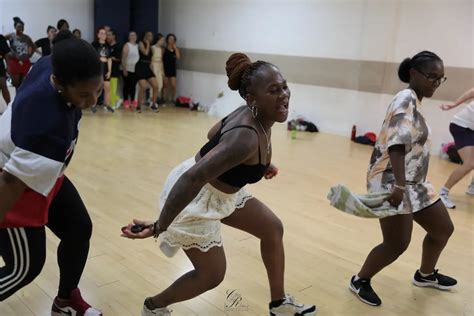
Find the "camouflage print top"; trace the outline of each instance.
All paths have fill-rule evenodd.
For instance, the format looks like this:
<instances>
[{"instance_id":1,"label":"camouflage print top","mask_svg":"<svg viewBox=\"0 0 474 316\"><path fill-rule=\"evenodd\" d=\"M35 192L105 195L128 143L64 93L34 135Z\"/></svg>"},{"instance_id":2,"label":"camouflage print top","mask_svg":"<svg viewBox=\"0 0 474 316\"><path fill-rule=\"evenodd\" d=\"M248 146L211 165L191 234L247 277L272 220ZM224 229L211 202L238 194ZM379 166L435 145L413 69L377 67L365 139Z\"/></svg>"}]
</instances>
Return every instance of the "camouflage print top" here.
<instances>
[{"instance_id":1,"label":"camouflage print top","mask_svg":"<svg viewBox=\"0 0 474 316\"><path fill-rule=\"evenodd\" d=\"M438 199L431 184L426 179L429 164L430 142L430 131L423 116L418 110L420 103L414 91L410 89L406 89L399 92L394 98L388 108L384 122L370 160L369 168L367 176L367 186L369 193L380 192L390 192L395 181L394 175L390 161L388 152L388 148L395 145L404 145L406 154L405 161L406 184L407 188L404 200L404 207L407 212L415 212L432 204Z\"/></svg>"}]
</instances>

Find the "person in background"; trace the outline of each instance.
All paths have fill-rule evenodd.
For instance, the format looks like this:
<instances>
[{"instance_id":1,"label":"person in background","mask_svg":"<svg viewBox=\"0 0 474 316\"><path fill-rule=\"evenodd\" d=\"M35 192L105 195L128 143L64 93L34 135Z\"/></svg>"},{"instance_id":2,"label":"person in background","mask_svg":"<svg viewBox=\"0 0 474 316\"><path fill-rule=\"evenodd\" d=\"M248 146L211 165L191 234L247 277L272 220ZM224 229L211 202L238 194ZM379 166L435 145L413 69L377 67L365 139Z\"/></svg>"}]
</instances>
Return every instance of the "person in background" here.
<instances>
[{"instance_id":1,"label":"person in background","mask_svg":"<svg viewBox=\"0 0 474 316\"><path fill-rule=\"evenodd\" d=\"M445 111L450 110L468 101L473 100L456 114L454 116L449 127L451 133L454 139L457 150L463 162L463 164L454 170L440 191L440 197L446 207L451 209L456 207L454 203L449 199L449 190L455 185L465 176L471 173L474 168L474 87L462 94L453 104L442 104L441 109ZM474 195L474 178L471 178L471 181L466 193L470 195Z\"/></svg>"},{"instance_id":2,"label":"person in background","mask_svg":"<svg viewBox=\"0 0 474 316\"><path fill-rule=\"evenodd\" d=\"M123 47L122 52L122 64L123 86L123 91L124 109L128 111L129 107L138 108L138 104L135 99L137 79L136 80L135 68L137 63L139 59L139 50L137 42L137 34L133 31L129 32L128 41Z\"/></svg>"},{"instance_id":3,"label":"person in background","mask_svg":"<svg viewBox=\"0 0 474 316\"><path fill-rule=\"evenodd\" d=\"M52 46L52 42L57 32L56 28L51 25L47 27L47 37L39 39L35 43L36 46L43 57L51 54Z\"/></svg>"},{"instance_id":4,"label":"person in background","mask_svg":"<svg viewBox=\"0 0 474 316\"><path fill-rule=\"evenodd\" d=\"M82 37L81 31L78 29L74 29L73 32L73 34L76 38L81 39Z\"/></svg>"},{"instance_id":5,"label":"person in background","mask_svg":"<svg viewBox=\"0 0 474 316\"><path fill-rule=\"evenodd\" d=\"M163 90L164 74L163 61L162 61L164 49L165 40L163 34L158 33L156 43L152 47L152 66L158 88L158 93L157 104L163 104L164 102L162 95Z\"/></svg>"},{"instance_id":6,"label":"person in background","mask_svg":"<svg viewBox=\"0 0 474 316\"><path fill-rule=\"evenodd\" d=\"M176 71L177 73L176 65L176 61L180 59L181 57L180 51L176 45L177 37L173 34L168 34L166 37L166 47L163 54L163 61L165 77L164 84L164 97L166 101L173 103L175 101L176 93Z\"/></svg>"},{"instance_id":7,"label":"person in background","mask_svg":"<svg viewBox=\"0 0 474 316\"><path fill-rule=\"evenodd\" d=\"M8 57L8 71L12 79L12 83L15 88L18 89L23 81L31 66L30 58L33 54L35 50L35 45L29 36L24 33L24 23L19 17L13 17L16 32L6 36L6 38L10 43L11 52Z\"/></svg>"},{"instance_id":8,"label":"person in background","mask_svg":"<svg viewBox=\"0 0 474 316\"><path fill-rule=\"evenodd\" d=\"M10 49L4 36L0 34L0 89L5 102L8 106L11 100L10 95L7 84L6 71L6 65L5 60L8 53L9 55Z\"/></svg>"},{"instance_id":9,"label":"person in background","mask_svg":"<svg viewBox=\"0 0 474 316\"><path fill-rule=\"evenodd\" d=\"M106 43L107 34L104 28L102 27L97 30L96 37L96 41L93 42L92 45L97 51L100 57L102 64L104 82L103 97L103 103L105 106L106 110L112 113L114 112L113 108L110 105L110 81L112 66L111 53L110 46ZM97 106L93 106L92 111L95 113L97 110ZM101 102L99 99L99 105Z\"/></svg>"},{"instance_id":10,"label":"person in background","mask_svg":"<svg viewBox=\"0 0 474 316\"><path fill-rule=\"evenodd\" d=\"M110 47L110 54L112 62L111 76L110 81L110 104L114 106L116 109L120 107L121 101L117 93L118 83L118 79L120 76L120 69L122 49L120 45L116 41L117 35L115 30L111 29L111 30L107 32L107 42Z\"/></svg>"},{"instance_id":11,"label":"person in background","mask_svg":"<svg viewBox=\"0 0 474 316\"><path fill-rule=\"evenodd\" d=\"M60 19L57 23L57 30L60 31L65 30L69 30L69 23L64 19Z\"/></svg>"},{"instance_id":12,"label":"person in background","mask_svg":"<svg viewBox=\"0 0 474 316\"><path fill-rule=\"evenodd\" d=\"M151 48L153 40L153 33L149 31L144 33L143 40L139 42L139 53L140 59L136 65L135 70L139 86L138 100L138 104L137 111L141 113L141 104L144 103L145 91L150 84L152 91L152 103L150 109L155 112L158 112L158 107L156 103L157 97L158 88L154 73L153 72L151 63L152 55L152 50Z\"/></svg>"}]
</instances>

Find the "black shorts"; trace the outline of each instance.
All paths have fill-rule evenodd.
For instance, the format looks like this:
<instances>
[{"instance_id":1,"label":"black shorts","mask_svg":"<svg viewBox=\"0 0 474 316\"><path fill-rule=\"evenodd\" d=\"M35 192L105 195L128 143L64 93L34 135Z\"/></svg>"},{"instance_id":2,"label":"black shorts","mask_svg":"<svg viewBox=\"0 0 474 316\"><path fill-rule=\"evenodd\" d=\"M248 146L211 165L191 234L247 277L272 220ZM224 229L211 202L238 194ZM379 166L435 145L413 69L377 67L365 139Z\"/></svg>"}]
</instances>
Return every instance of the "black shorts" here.
<instances>
[{"instance_id":1,"label":"black shorts","mask_svg":"<svg viewBox=\"0 0 474 316\"><path fill-rule=\"evenodd\" d=\"M0 58L0 78L6 77L6 69L5 62L3 58Z\"/></svg>"},{"instance_id":2,"label":"black shorts","mask_svg":"<svg viewBox=\"0 0 474 316\"><path fill-rule=\"evenodd\" d=\"M454 139L456 147L458 150L464 147L473 146L474 146L474 131L468 128L462 127L456 124L452 123L451 123L449 127L451 133Z\"/></svg>"},{"instance_id":3,"label":"black shorts","mask_svg":"<svg viewBox=\"0 0 474 316\"><path fill-rule=\"evenodd\" d=\"M164 69L165 77L169 78L172 77L176 77L176 67L171 65L164 65Z\"/></svg>"},{"instance_id":4,"label":"black shorts","mask_svg":"<svg viewBox=\"0 0 474 316\"><path fill-rule=\"evenodd\" d=\"M147 80L155 77L155 76L151 68L151 64L146 62L140 62L140 61L136 64L135 69L136 80Z\"/></svg>"},{"instance_id":5,"label":"black shorts","mask_svg":"<svg viewBox=\"0 0 474 316\"><path fill-rule=\"evenodd\" d=\"M102 67L103 80L106 81L110 81L110 77L108 78L106 78L106 76L108 69L108 64L103 62L102 61L102 65L101 69Z\"/></svg>"}]
</instances>

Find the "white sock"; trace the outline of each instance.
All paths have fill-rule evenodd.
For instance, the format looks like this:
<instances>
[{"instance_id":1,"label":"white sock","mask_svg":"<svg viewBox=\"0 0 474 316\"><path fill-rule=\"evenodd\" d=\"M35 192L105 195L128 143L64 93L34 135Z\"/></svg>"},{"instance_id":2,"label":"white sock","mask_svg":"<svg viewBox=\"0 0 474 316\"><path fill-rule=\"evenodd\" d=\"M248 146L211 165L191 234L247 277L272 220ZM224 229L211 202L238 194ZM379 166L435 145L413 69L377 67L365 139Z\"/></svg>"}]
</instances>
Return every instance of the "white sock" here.
<instances>
[{"instance_id":1,"label":"white sock","mask_svg":"<svg viewBox=\"0 0 474 316\"><path fill-rule=\"evenodd\" d=\"M440 191L440 194L443 195L448 195L449 193L449 189L444 186L443 186Z\"/></svg>"},{"instance_id":2,"label":"white sock","mask_svg":"<svg viewBox=\"0 0 474 316\"><path fill-rule=\"evenodd\" d=\"M360 277L357 275L355 275L354 280L354 282L360 280Z\"/></svg>"},{"instance_id":3,"label":"white sock","mask_svg":"<svg viewBox=\"0 0 474 316\"><path fill-rule=\"evenodd\" d=\"M422 277L426 277L432 274L432 273L427 274L423 273L419 270L419 272Z\"/></svg>"}]
</instances>

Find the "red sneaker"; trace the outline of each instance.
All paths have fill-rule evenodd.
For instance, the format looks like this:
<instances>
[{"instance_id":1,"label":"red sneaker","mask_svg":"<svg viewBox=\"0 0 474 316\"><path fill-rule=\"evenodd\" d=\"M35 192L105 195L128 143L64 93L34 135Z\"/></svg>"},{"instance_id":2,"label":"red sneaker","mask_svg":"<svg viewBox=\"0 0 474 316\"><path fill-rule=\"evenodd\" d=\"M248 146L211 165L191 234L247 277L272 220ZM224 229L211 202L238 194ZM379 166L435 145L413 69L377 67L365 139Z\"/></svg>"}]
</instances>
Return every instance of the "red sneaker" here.
<instances>
[{"instance_id":1,"label":"red sneaker","mask_svg":"<svg viewBox=\"0 0 474 316\"><path fill-rule=\"evenodd\" d=\"M86 302L84 300L81 295L80 290L77 288L71 292L70 300L63 300L56 297L53 302L51 314L53 316L103 316L102 312L92 307Z\"/></svg>"},{"instance_id":2,"label":"red sneaker","mask_svg":"<svg viewBox=\"0 0 474 316\"><path fill-rule=\"evenodd\" d=\"M130 101L129 100L125 100L123 104L124 105L124 109L127 110L130 108Z\"/></svg>"}]
</instances>

